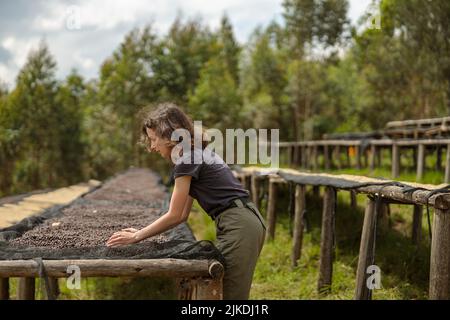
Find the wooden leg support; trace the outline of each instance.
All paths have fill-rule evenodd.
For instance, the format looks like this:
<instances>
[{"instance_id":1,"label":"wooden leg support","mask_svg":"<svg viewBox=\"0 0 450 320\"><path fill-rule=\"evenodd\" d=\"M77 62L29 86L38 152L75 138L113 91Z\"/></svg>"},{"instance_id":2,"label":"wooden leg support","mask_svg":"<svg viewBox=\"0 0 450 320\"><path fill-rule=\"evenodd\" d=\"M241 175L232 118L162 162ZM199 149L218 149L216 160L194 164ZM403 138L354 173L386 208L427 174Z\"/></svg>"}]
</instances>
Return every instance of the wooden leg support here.
<instances>
[{"instance_id":1,"label":"wooden leg support","mask_svg":"<svg viewBox=\"0 0 450 320\"><path fill-rule=\"evenodd\" d=\"M300 259L303 239L304 224L303 219L304 221L305 203L305 197L306 187L303 185L296 185L295 192L295 212L294 225L293 242L293 246L291 258L292 262L292 267L297 267L297 261Z\"/></svg>"},{"instance_id":2,"label":"wooden leg support","mask_svg":"<svg viewBox=\"0 0 450 320\"><path fill-rule=\"evenodd\" d=\"M435 209L432 237L431 250L430 269L429 298L433 300L439 300L437 299L448 300L450 297L450 269L450 210L445 210Z\"/></svg>"},{"instance_id":3,"label":"wooden leg support","mask_svg":"<svg viewBox=\"0 0 450 320\"><path fill-rule=\"evenodd\" d=\"M0 300L9 300L10 296L9 295L9 278L0 278Z\"/></svg>"},{"instance_id":4,"label":"wooden leg support","mask_svg":"<svg viewBox=\"0 0 450 320\"><path fill-rule=\"evenodd\" d=\"M35 298L35 278L31 278L28 277L24 278L19 278L18 282L17 295L17 299L20 300L34 300Z\"/></svg>"},{"instance_id":5,"label":"wooden leg support","mask_svg":"<svg viewBox=\"0 0 450 320\"><path fill-rule=\"evenodd\" d=\"M319 293L327 293L331 291L333 260L334 252L333 248L334 236L334 224L335 214L336 194L336 190L331 187L326 187L325 189L323 206L322 223L321 242L320 253L319 272L318 289Z\"/></svg>"},{"instance_id":6,"label":"wooden leg support","mask_svg":"<svg viewBox=\"0 0 450 320\"><path fill-rule=\"evenodd\" d=\"M377 207L374 200L368 199L366 206L363 226L360 245L359 256L356 279L356 285L355 300L367 300L371 298L371 291L367 285L367 267L373 262L373 252L375 237L375 228Z\"/></svg>"}]
</instances>

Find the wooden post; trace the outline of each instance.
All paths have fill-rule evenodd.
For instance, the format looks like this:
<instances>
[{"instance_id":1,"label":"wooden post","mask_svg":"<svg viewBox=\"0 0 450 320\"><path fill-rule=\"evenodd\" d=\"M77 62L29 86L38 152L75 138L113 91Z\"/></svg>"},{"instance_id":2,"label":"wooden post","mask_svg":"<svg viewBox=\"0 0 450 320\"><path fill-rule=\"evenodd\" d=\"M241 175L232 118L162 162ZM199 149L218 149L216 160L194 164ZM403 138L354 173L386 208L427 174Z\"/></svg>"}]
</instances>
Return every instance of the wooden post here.
<instances>
[{"instance_id":1,"label":"wooden post","mask_svg":"<svg viewBox=\"0 0 450 320\"><path fill-rule=\"evenodd\" d=\"M395 141L392 146L392 176L393 178L397 178L399 176L400 168L400 157L399 146L398 146Z\"/></svg>"},{"instance_id":2,"label":"wooden post","mask_svg":"<svg viewBox=\"0 0 450 320\"><path fill-rule=\"evenodd\" d=\"M292 147L290 146L288 146L286 147L287 151L287 160L286 162L288 166L291 166L292 164Z\"/></svg>"},{"instance_id":3,"label":"wooden post","mask_svg":"<svg viewBox=\"0 0 450 320\"><path fill-rule=\"evenodd\" d=\"M340 146L335 146L333 150L333 157L335 161L334 163L336 163L336 167L339 171L341 169L341 165L340 150Z\"/></svg>"},{"instance_id":4,"label":"wooden post","mask_svg":"<svg viewBox=\"0 0 450 320\"><path fill-rule=\"evenodd\" d=\"M350 151L350 147L346 146L345 148L346 152L345 151L346 155L346 164L347 168L350 168L351 166Z\"/></svg>"},{"instance_id":5,"label":"wooden post","mask_svg":"<svg viewBox=\"0 0 450 320\"><path fill-rule=\"evenodd\" d=\"M196 281L195 286L194 295L193 300L223 300L223 292L222 279L199 278L194 281Z\"/></svg>"},{"instance_id":6,"label":"wooden post","mask_svg":"<svg viewBox=\"0 0 450 320\"><path fill-rule=\"evenodd\" d=\"M293 246L291 258L292 262L292 267L297 267L297 261L300 259L301 255L303 237L304 225L304 221L303 223L305 208L305 191L306 187L303 185L296 185L295 192L295 214L294 223L293 242Z\"/></svg>"},{"instance_id":7,"label":"wooden post","mask_svg":"<svg viewBox=\"0 0 450 320\"><path fill-rule=\"evenodd\" d=\"M312 188L313 197L315 198L319 198L320 196L320 186L314 185Z\"/></svg>"},{"instance_id":8,"label":"wooden post","mask_svg":"<svg viewBox=\"0 0 450 320\"><path fill-rule=\"evenodd\" d=\"M357 208L357 202L356 191L354 190L350 190L350 205L353 210L356 210Z\"/></svg>"},{"instance_id":9,"label":"wooden post","mask_svg":"<svg viewBox=\"0 0 450 320\"><path fill-rule=\"evenodd\" d=\"M444 180L446 184L450 183L450 144L447 145L446 156L445 173L445 178Z\"/></svg>"},{"instance_id":10,"label":"wooden post","mask_svg":"<svg viewBox=\"0 0 450 320\"><path fill-rule=\"evenodd\" d=\"M35 278L30 277L27 277L23 278L19 278L18 282L17 293L17 299L20 300L34 300L35 298Z\"/></svg>"},{"instance_id":11,"label":"wooden post","mask_svg":"<svg viewBox=\"0 0 450 320\"><path fill-rule=\"evenodd\" d=\"M372 144L370 148L370 156L369 167L371 172L373 172L375 168L376 149L376 145L374 145Z\"/></svg>"},{"instance_id":12,"label":"wooden post","mask_svg":"<svg viewBox=\"0 0 450 320\"><path fill-rule=\"evenodd\" d=\"M48 278L49 282L49 289L54 299L57 299L60 293L59 287L58 278L50 277Z\"/></svg>"},{"instance_id":13,"label":"wooden post","mask_svg":"<svg viewBox=\"0 0 450 320\"><path fill-rule=\"evenodd\" d=\"M331 187L326 187L324 194L323 209L322 218L321 241L320 251L319 272L318 289L319 293L327 293L331 291L333 263L333 257L334 227L335 211L336 193L335 189Z\"/></svg>"},{"instance_id":14,"label":"wooden post","mask_svg":"<svg viewBox=\"0 0 450 320\"><path fill-rule=\"evenodd\" d=\"M433 227L431 248L430 271L429 294L429 299L436 300L450 299L449 289L450 275L450 214L449 210L443 210L435 208Z\"/></svg>"},{"instance_id":15,"label":"wooden post","mask_svg":"<svg viewBox=\"0 0 450 320\"><path fill-rule=\"evenodd\" d=\"M356 163L356 169L360 170L361 168L361 147L358 145L355 146L355 151L356 155L355 153Z\"/></svg>"},{"instance_id":16,"label":"wooden post","mask_svg":"<svg viewBox=\"0 0 450 320\"><path fill-rule=\"evenodd\" d=\"M275 182L273 179L269 179L269 189L268 200L267 219L267 223L266 238L269 240L273 240L275 235L275 231L276 213L275 214L276 207L276 200L277 186Z\"/></svg>"},{"instance_id":17,"label":"wooden post","mask_svg":"<svg viewBox=\"0 0 450 320\"><path fill-rule=\"evenodd\" d=\"M381 168L382 166L382 153L383 149L381 146L380 148L376 148L377 151L376 156L376 167L377 167Z\"/></svg>"},{"instance_id":18,"label":"wooden post","mask_svg":"<svg viewBox=\"0 0 450 320\"><path fill-rule=\"evenodd\" d=\"M376 205L374 200L368 198L366 205L364 220L361 238L359 254L357 271L356 280L356 284L355 299L359 300L363 299L366 300L371 298L371 293L367 286L367 275L366 271L368 266L372 263L373 257L373 248L375 239L375 235L374 228L376 221L376 214L377 210Z\"/></svg>"},{"instance_id":19,"label":"wooden post","mask_svg":"<svg viewBox=\"0 0 450 320\"><path fill-rule=\"evenodd\" d=\"M440 145L438 145L437 147L436 154L437 152L436 160L436 164L435 166L437 171L441 171L442 169L442 149Z\"/></svg>"},{"instance_id":20,"label":"wooden post","mask_svg":"<svg viewBox=\"0 0 450 320\"><path fill-rule=\"evenodd\" d=\"M312 161L313 169L315 172L318 168L318 147L319 146L315 145L313 147L313 157Z\"/></svg>"},{"instance_id":21,"label":"wooden post","mask_svg":"<svg viewBox=\"0 0 450 320\"><path fill-rule=\"evenodd\" d=\"M414 208L413 213L412 237L412 242L417 245L419 244L421 239L422 233L422 216L423 210L421 205L414 205L413 208Z\"/></svg>"},{"instance_id":22,"label":"wooden post","mask_svg":"<svg viewBox=\"0 0 450 320\"><path fill-rule=\"evenodd\" d=\"M423 178L424 169L425 153L425 145L421 143L418 145L417 162L417 171L416 180L419 181Z\"/></svg>"},{"instance_id":23,"label":"wooden post","mask_svg":"<svg viewBox=\"0 0 450 320\"><path fill-rule=\"evenodd\" d=\"M251 189L252 201L258 209L259 210L260 209L260 205L259 201L260 197L259 191L260 187L259 180L258 176L254 173L251 176Z\"/></svg>"},{"instance_id":24,"label":"wooden post","mask_svg":"<svg viewBox=\"0 0 450 320\"><path fill-rule=\"evenodd\" d=\"M301 160L301 167L306 168L308 167L308 153L307 155L308 150L307 146L302 146L301 149L301 156L300 154Z\"/></svg>"},{"instance_id":25,"label":"wooden post","mask_svg":"<svg viewBox=\"0 0 450 320\"><path fill-rule=\"evenodd\" d=\"M294 145L296 146L293 146L294 153L293 158L293 162L295 166L299 166L300 164L300 147L298 145Z\"/></svg>"},{"instance_id":26,"label":"wooden post","mask_svg":"<svg viewBox=\"0 0 450 320\"><path fill-rule=\"evenodd\" d=\"M0 300L9 300L10 296L9 295L9 278L0 278Z\"/></svg>"},{"instance_id":27,"label":"wooden post","mask_svg":"<svg viewBox=\"0 0 450 320\"><path fill-rule=\"evenodd\" d=\"M324 145L324 161L325 169L328 170L330 169L330 155L329 148L331 148L327 145Z\"/></svg>"}]
</instances>

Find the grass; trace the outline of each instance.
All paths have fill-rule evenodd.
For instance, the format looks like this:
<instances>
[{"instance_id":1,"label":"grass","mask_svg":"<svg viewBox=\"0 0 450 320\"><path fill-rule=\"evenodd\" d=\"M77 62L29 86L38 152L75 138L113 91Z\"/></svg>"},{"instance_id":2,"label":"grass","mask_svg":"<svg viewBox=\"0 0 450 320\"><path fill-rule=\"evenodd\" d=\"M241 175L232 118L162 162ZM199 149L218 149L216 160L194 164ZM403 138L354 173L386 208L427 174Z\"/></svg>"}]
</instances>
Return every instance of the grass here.
<instances>
[{"instance_id":1,"label":"grass","mask_svg":"<svg viewBox=\"0 0 450 320\"><path fill-rule=\"evenodd\" d=\"M297 267L292 269L290 258L292 243L292 222L288 213L288 190L279 190L277 202L277 220L275 240L266 242L255 270L250 299L354 299L356 269L358 260L359 244L363 220L366 195L357 195L358 207L356 211L351 208L349 193L344 191L338 192L338 206L336 216L336 245L331 293L324 295L317 292L319 258L320 254L321 200L314 197L311 188L307 188L307 212L309 227L304 236L302 254ZM427 216L424 209L422 224L422 239L419 245L414 245L411 240L412 224L412 206L390 204L391 215L380 221L377 233L375 264L381 268L381 289L374 290L372 299L406 300L415 299L427 299L428 293L429 263L429 247ZM214 240L215 227L212 221L197 207L191 214L189 222L197 239L205 239ZM341 173L389 178L391 169L386 166L371 172L367 169L358 170L354 169L336 170L326 171L337 174ZM444 173L428 170L420 182L436 184L442 183ZM402 163L404 169L397 180L408 181L416 181L415 173L406 171L408 163ZM428 158L427 166L432 167L432 161ZM265 216L265 205L263 200L262 212Z\"/></svg>"}]
</instances>

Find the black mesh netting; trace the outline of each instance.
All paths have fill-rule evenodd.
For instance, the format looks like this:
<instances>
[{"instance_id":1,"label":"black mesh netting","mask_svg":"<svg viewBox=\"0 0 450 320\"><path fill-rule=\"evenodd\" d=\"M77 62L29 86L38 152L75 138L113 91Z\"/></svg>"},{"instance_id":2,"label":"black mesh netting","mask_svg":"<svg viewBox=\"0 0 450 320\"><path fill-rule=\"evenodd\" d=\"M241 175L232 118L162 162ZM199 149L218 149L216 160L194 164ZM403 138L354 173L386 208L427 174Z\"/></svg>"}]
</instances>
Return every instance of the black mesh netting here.
<instances>
[{"instance_id":1,"label":"black mesh netting","mask_svg":"<svg viewBox=\"0 0 450 320\"><path fill-rule=\"evenodd\" d=\"M149 170L143 169L131 169L108 180L101 187L96 189L66 206L55 206L45 211L38 216L29 217L12 226L0 230L0 260L11 260L40 258L49 260L74 259L149 259L166 258L189 259L215 259L224 263L223 256L211 241L197 241L193 235L187 224L183 223L157 236L149 238L139 243L115 248L108 247L104 244L114 232L125 228L132 227L137 229L146 227L167 211L169 196L159 177Z\"/></svg>"}]
</instances>

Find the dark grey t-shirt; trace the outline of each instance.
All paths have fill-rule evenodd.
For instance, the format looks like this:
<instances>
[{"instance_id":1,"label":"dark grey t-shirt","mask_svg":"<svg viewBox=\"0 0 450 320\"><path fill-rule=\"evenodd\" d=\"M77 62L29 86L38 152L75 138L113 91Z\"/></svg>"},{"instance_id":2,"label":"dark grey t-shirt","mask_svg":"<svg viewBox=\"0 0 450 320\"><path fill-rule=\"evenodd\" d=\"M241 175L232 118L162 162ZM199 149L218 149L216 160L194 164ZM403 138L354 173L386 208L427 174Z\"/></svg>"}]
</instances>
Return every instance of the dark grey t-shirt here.
<instances>
[{"instance_id":1,"label":"dark grey t-shirt","mask_svg":"<svg viewBox=\"0 0 450 320\"><path fill-rule=\"evenodd\" d=\"M175 163L172 174L174 179L178 177L187 175L192 176L189 195L198 201L199 204L209 215L214 211L226 208L231 200L241 197L249 196L249 193L233 175L227 164L215 153L208 149L203 150L199 149L193 150L195 151L182 157Z\"/></svg>"}]
</instances>

